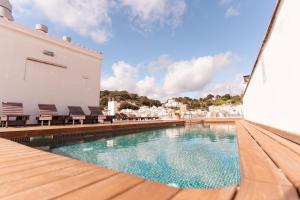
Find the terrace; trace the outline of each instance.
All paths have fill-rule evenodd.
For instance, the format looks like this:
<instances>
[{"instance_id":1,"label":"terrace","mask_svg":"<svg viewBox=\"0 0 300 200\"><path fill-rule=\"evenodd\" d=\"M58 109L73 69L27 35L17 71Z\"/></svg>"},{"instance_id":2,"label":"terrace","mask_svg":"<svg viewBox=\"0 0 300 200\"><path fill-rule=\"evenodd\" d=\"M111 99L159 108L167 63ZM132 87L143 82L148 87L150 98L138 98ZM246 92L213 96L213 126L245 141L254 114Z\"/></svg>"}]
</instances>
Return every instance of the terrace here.
<instances>
[{"instance_id":1,"label":"terrace","mask_svg":"<svg viewBox=\"0 0 300 200\"><path fill-rule=\"evenodd\" d=\"M242 177L241 184L222 189L205 190L201 189L180 189L161 184L130 175L84 163L80 161L31 148L5 139L0 139L0 185L0 198L7 199L23 199L28 196L32 199L145 199L271 199L299 199L300 183L300 176L298 172L300 168L300 146L280 136L279 130L271 129L250 123L244 120L237 120L236 124L240 157L241 173ZM112 134L120 131L125 133L132 129L151 128L178 125L183 125L182 121L165 122L157 121L156 122L132 123L127 123L111 125L91 125L80 127L36 127L0 129L0 136L11 139L19 137L55 134L59 135L66 134L75 134L83 131L89 133L96 132L100 135L108 131Z\"/></svg>"}]
</instances>

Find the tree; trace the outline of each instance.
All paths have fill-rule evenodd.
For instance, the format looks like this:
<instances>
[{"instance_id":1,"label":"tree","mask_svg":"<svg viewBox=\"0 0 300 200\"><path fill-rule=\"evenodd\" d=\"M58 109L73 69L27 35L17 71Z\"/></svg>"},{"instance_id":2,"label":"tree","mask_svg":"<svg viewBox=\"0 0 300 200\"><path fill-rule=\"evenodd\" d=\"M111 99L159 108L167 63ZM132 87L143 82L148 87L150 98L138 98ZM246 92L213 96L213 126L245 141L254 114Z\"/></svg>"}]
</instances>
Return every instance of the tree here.
<instances>
[{"instance_id":1,"label":"tree","mask_svg":"<svg viewBox=\"0 0 300 200\"><path fill-rule=\"evenodd\" d=\"M131 104L127 102L122 102L120 106L119 110L128 109L137 110L140 108L138 106Z\"/></svg>"}]
</instances>

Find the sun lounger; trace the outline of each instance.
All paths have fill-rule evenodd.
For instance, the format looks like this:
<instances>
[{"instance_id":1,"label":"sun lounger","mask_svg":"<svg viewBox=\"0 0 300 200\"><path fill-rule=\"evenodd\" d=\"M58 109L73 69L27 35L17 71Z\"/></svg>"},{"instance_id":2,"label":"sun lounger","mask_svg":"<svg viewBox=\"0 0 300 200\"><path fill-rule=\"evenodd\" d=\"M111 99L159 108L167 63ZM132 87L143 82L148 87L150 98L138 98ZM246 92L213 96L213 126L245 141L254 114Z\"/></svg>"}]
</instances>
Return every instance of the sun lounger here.
<instances>
[{"instance_id":1,"label":"sun lounger","mask_svg":"<svg viewBox=\"0 0 300 200\"><path fill-rule=\"evenodd\" d=\"M1 124L2 127L7 127L11 125L16 126L26 126L26 121L29 120L29 115L25 115L23 109L23 104L21 103L16 103L10 102L6 103L2 102L1 122Z\"/></svg>"},{"instance_id":2,"label":"sun lounger","mask_svg":"<svg viewBox=\"0 0 300 200\"><path fill-rule=\"evenodd\" d=\"M86 116L86 122L91 123L103 123L106 118L106 117L102 112L100 108L101 107L94 107L90 106L88 107L91 113L89 114L91 115Z\"/></svg>"},{"instance_id":3,"label":"sun lounger","mask_svg":"<svg viewBox=\"0 0 300 200\"><path fill-rule=\"evenodd\" d=\"M64 124L67 118L67 116L63 115L59 115L56 106L53 104L40 104L38 105L39 109L40 115L41 116L37 117L38 122L43 126L44 125L44 121L47 121L49 126L52 124Z\"/></svg>"},{"instance_id":4,"label":"sun lounger","mask_svg":"<svg viewBox=\"0 0 300 200\"><path fill-rule=\"evenodd\" d=\"M73 125L76 123L74 122L78 120L80 122L81 126L86 118L86 116L84 112L80 106L68 106L69 111L69 115L70 119L71 120Z\"/></svg>"},{"instance_id":5,"label":"sun lounger","mask_svg":"<svg viewBox=\"0 0 300 200\"><path fill-rule=\"evenodd\" d=\"M122 113L119 113L121 117L122 120L129 120L129 118L126 114Z\"/></svg>"},{"instance_id":6,"label":"sun lounger","mask_svg":"<svg viewBox=\"0 0 300 200\"><path fill-rule=\"evenodd\" d=\"M137 120L138 119L136 115L132 114L128 114L127 117L128 115L129 120Z\"/></svg>"}]
</instances>

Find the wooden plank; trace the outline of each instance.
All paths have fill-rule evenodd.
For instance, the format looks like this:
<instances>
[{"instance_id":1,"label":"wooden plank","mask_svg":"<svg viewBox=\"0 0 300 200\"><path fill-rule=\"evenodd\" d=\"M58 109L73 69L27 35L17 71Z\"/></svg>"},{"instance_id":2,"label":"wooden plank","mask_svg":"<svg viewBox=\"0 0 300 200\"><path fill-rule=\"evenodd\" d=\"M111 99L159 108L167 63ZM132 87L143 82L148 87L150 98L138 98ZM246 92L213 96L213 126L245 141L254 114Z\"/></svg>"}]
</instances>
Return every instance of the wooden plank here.
<instances>
[{"instance_id":1,"label":"wooden plank","mask_svg":"<svg viewBox=\"0 0 300 200\"><path fill-rule=\"evenodd\" d=\"M33 156L28 158L30 159L19 159L11 161L4 162L0 162L0 171L1 169L1 168L6 167L11 167L15 166L22 165L34 162L42 161L43 160L48 160L46 159L57 157L55 156L46 154L42 156Z\"/></svg>"},{"instance_id":2,"label":"wooden plank","mask_svg":"<svg viewBox=\"0 0 300 200\"><path fill-rule=\"evenodd\" d=\"M169 186L157 183L151 181L147 181L143 183L138 185L131 189L121 194L114 198L112 199L117 200L129 200L127 199L134 200L142 200L140 199L147 200L162 200L169 199L176 194L179 190L178 188L169 187Z\"/></svg>"},{"instance_id":3,"label":"wooden plank","mask_svg":"<svg viewBox=\"0 0 300 200\"><path fill-rule=\"evenodd\" d=\"M237 123L237 134L240 153L241 172L242 180L240 187L236 195L235 199L264 199L271 196L275 199L299 199L296 191L292 184L290 183L284 175L253 139L246 130L242 127L240 123ZM284 193L281 191L291 191L288 193ZM250 193L249 187L252 189Z\"/></svg>"},{"instance_id":4,"label":"wooden plank","mask_svg":"<svg viewBox=\"0 0 300 200\"><path fill-rule=\"evenodd\" d=\"M298 134L286 131L272 127L258 123L252 122L253 121L248 121L246 122L250 122L250 123L260 127L273 133L287 139L288 140L292 141L300 145L300 135L298 135Z\"/></svg>"},{"instance_id":5,"label":"wooden plank","mask_svg":"<svg viewBox=\"0 0 300 200\"><path fill-rule=\"evenodd\" d=\"M0 173L0 175L12 173L15 173L19 171L24 171L24 170L37 168L46 165L51 165L53 163L60 161L64 161L68 160L68 158L60 157L55 157L47 159L37 162L32 162L27 164L11 167L7 167L1 168Z\"/></svg>"},{"instance_id":6,"label":"wooden plank","mask_svg":"<svg viewBox=\"0 0 300 200\"><path fill-rule=\"evenodd\" d=\"M236 186L232 186L234 187L230 187L222 189L212 189L208 190L202 189L204 190L196 189L185 189L181 191L175 196L171 199L174 200L231 200L233 197L236 191Z\"/></svg>"},{"instance_id":7,"label":"wooden plank","mask_svg":"<svg viewBox=\"0 0 300 200\"><path fill-rule=\"evenodd\" d=\"M276 164L300 192L300 175L299 171L300 167L300 156L296 153L287 148L287 147L280 144L271 138L260 132L252 126L248 125L244 122L241 122L244 126L260 145L261 145L264 150L272 159Z\"/></svg>"},{"instance_id":8,"label":"wooden plank","mask_svg":"<svg viewBox=\"0 0 300 200\"><path fill-rule=\"evenodd\" d=\"M21 154L16 154L14 157L13 155L7 156L5 157L1 156L0 163L5 162L13 161L21 159L25 159L38 156L42 156L46 155L40 152L35 152L33 153L23 154L19 155Z\"/></svg>"},{"instance_id":9,"label":"wooden plank","mask_svg":"<svg viewBox=\"0 0 300 200\"><path fill-rule=\"evenodd\" d=\"M246 124L253 127L262 133L268 136L276 141L282 145L288 148L296 153L300 155L300 145L284 138L267 130L260 127L256 125L249 123Z\"/></svg>"},{"instance_id":10,"label":"wooden plank","mask_svg":"<svg viewBox=\"0 0 300 200\"><path fill-rule=\"evenodd\" d=\"M236 200L251 200L255 199L260 200L268 200L272 199L285 200L299 200L296 190L293 187L289 186L275 184L271 184L268 182L257 181L253 181L249 179L244 179L235 197Z\"/></svg>"},{"instance_id":11,"label":"wooden plank","mask_svg":"<svg viewBox=\"0 0 300 200\"><path fill-rule=\"evenodd\" d=\"M153 121L148 121L138 122L140 121L122 123L106 124L95 124L79 126L72 126L68 125L62 126L53 126L33 127L11 128L0 128L0 137L6 139L28 137L44 136L55 135L66 135L73 134L92 133L98 135L102 135L110 133L115 134L113 133L119 134L123 132L128 133L128 130L132 131L149 129L152 128L156 128L169 127L174 125L183 126L185 123L185 121L164 121L157 120Z\"/></svg>"},{"instance_id":12,"label":"wooden plank","mask_svg":"<svg viewBox=\"0 0 300 200\"><path fill-rule=\"evenodd\" d=\"M70 200L68 199L76 200L80 200L84 199L93 200L106 199L111 198L139 184L140 184L145 181L144 180L140 178L133 176L125 174L119 174L117 175L112 177L96 183L87 187L81 189L62 196L56 199L63 200Z\"/></svg>"},{"instance_id":13,"label":"wooden plank","mask_svg":"<svg viewBox=\"0 0 300 200\"><path fill-rule=\"evenodd\" d=\"M77 165L81 163L82 162L74 160L70 160L64 161L66 160L63 160L52 163L49 164L51 165L48 165L42 166L38 168L34 168L16 172L14 173L0 175L0 184L4 184L8 185L7 183L14 181L15 182L19 180L21 181L30 177L37 176L54 171L60 170L60 169L69 167Z\"/></svg>"},{"instance_id":14,"label":"wooden plank","mask_svg":"<svg viewBox=\"0 0 300 200\"><path fill-rule=\"evenodd\" d=\"M74 176L68 177L70 178L65 178L60 180L43 185L27 190L13 194L1 199L12 200L24 200L26 197L31 199L32 200L48 199L52 199L79 189L97 182L109 177L112 176L117 173L117 172L110 170L102 169L98 169L90 170L90 171ZM89 199L85 197L84 199Z\"/></svg>"},{"instance_id":15,"label":"wooden plank","mask_svg":"<svg viewBox=\"0 0 300 200\"><path fill-rule=\"evenodd\" d=\"M9 182L9 184L5 183L4 185L2 182L0 193L0 198L18 193L24 191L60 180L63 179L81 174L95 168L95 166L88 165L78 162L76 163L78 164L65 162L64 161L65 165L61 165L57 167L59 165L54 166L56 167L55 171L49 171L41 170L41 168L38 169L39 173L42 171L44 173L36 176L28 177L27 178L22 175L22 180L18 181ZM8 177L6 178L10 178L12 177Z\"/></svg>"}]
</instances>

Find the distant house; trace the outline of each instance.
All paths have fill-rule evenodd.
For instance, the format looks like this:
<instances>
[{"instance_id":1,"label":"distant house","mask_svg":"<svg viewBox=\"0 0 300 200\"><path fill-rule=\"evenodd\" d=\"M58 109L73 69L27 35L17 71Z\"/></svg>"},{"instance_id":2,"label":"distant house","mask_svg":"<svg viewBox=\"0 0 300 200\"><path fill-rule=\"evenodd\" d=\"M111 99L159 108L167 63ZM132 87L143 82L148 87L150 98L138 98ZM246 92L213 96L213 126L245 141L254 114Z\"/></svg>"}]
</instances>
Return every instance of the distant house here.
<instances>
[{"instance_id":1,"label":"distant house","mask_svg":"<svg viewBox=\"0 0 300 200\"><path fill-rule=\"evenodd\" d=\"M25 113L31 115L30 123L35 123L35 118L38 114L38 104L56 104L60 114L68 114L67 106L81 106L88 113L88 106L99 106L100 76L100 70L102 54L74 44L70 37L54 38L48 34L48 29L45 25L38 24L35 29L22 26L12 21L10 1L0 1L0 4L5 3L1 6L0 19L0 91L0 107L2 102L22 102L24 105ZM9 9L3 9L4 7Z\"/></svg>"},{"instance_id":2,"label":"distant house","mask_svg":"<svg viewBox=\"0 0 300 200\"><path fill-rule=\"evenodd\" d=\"M243 115L242 105L236 105L224 104L226 105L216 106L210 106L208 111L206 117L210 118L213 117L242 117Z\"/></svg>"},{"instance_id":3,"label":"distant house","mask_svg":"<svg viewBox=\"0 0 300 200\"><path fill-rule=\"evenodd\" d=\"M180 108L183 104L179 102L176 102L175 99L171 99L167 100L167 101L164 105L164 107L169 108L173 108L171 107L176 108Z\"/></svg>"}]
</instances>

